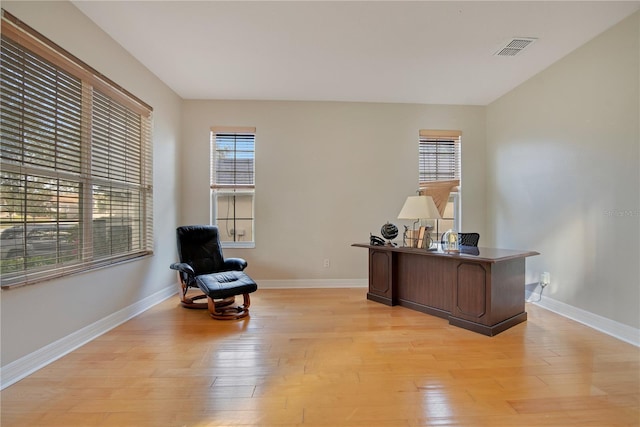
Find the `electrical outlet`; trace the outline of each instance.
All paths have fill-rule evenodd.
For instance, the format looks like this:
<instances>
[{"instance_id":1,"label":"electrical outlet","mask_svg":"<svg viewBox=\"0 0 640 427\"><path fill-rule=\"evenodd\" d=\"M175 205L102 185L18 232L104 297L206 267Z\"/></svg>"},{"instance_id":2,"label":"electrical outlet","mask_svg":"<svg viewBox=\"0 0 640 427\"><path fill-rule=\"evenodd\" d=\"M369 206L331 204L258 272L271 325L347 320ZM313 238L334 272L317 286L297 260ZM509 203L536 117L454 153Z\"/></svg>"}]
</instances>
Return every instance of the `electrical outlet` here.
<instances>
[{"instance_id":1,"label":"electrical outlet","mask_svg":"<svg viewBox=\"0 0 640 427\"><path fill-rule=\"evenodd\" d=\"M542 287L545 287L550 284L550 273L548 272L543 272L540 277L540 283Z\"/></svg>"},{"instance_id":2,"label":"electrical outlet","mask_svg":"<svg viewBox=\"0 0 640 427\"><path fill-rule=\"evenodd\" d=\"M330 260L328 259L324 259L323 263L323 267L325 268L329 268L330 266Z\"/></svg>"}]
</instances>

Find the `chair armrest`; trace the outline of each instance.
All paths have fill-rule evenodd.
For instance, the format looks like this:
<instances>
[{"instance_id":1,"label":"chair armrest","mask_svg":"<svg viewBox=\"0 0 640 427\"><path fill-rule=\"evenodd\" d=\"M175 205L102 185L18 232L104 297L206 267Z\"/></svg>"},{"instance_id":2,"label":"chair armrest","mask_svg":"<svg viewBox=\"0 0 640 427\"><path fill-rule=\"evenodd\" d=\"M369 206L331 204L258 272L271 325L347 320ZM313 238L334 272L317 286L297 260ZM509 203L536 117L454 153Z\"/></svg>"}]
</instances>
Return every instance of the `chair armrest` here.
<instances>
[{"instance_id":1,"label":"chair armrest","mask_svg":"<svg viewBox=\"0 0 640 427\"><path fill-rule=\"evenodd\" d=\"M247 261L241 258L228 258L224 260L224 270L227 271L242 271L246 268L248 264Z\"/></svg>"},{"instance_id":2,"label":"chair armrest","mask_svg":"<svg viewBox=\"0 0 640 427\"><path fill-rule=\"evenodd\" d=\"M181 271L179 272L184 273L190 276L195 276L195 272L193 268L187 263L174 263L170 265L170 269Z\"/></svg>"}]
</instances>

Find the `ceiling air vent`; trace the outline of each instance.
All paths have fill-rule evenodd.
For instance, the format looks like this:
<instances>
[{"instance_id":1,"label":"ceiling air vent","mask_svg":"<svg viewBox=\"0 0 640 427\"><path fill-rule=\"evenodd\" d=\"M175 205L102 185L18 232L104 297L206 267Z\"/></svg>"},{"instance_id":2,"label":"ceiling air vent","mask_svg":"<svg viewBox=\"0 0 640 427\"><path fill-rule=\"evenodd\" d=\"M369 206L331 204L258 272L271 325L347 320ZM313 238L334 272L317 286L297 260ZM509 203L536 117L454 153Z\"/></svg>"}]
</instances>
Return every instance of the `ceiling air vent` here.
<instances>
[{"instance_id":1,"label":"ceiling air vent","mask_svg":"<svg viewBox=\"0 0 640 427\"><path fill-rule=\"evenodd\" d=\"M538 39L534 38L516 37L510 40L493 55L498 56L515 56Z\"/></svg>"}]
</instances>

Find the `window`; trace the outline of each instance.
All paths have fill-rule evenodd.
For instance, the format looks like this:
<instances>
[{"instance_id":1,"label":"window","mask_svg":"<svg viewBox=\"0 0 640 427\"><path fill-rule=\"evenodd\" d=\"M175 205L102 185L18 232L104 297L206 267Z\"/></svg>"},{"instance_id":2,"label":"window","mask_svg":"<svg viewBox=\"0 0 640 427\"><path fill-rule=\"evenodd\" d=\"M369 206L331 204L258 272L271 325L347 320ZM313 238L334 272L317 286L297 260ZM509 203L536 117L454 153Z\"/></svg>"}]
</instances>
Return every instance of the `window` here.
<instances>
[{"instance_id":1,"label":"window","mask_svg":"<svg viewBox=\"0 0 640 427\"><path fill-rule=\"evenodd\" d=\"M220 237L223 247L255 247L254 236L255 158L255 128L212 127L210 140L211 164L210 184L211 188L211 223L219 226Z\"/></svg>"},{"instance_id":2,"label":"window","mask_svg":"<svg viewBox=\"0 0 640 427\"><path fill-rule=\"evenodd\" d=\"M3 287L36 282L151 254L153 245L152 202L151 108L3 10L0 71L1 75L1 96L0 203L0 264Z\"/></svg>"},{"instance_id":3,"label":"window","mask_svg":"<svg viewBox=\"0 0 640 427\"><path fill-rule=\"evenodd\" d=\"M443 219L438 221L437 228L441 232L450 228L460 230L461 221L460 214L461 159L461 131L435 130L420 130L419 137L419 185L422 192L433 197Z\"/></svg>"}]
</instances>

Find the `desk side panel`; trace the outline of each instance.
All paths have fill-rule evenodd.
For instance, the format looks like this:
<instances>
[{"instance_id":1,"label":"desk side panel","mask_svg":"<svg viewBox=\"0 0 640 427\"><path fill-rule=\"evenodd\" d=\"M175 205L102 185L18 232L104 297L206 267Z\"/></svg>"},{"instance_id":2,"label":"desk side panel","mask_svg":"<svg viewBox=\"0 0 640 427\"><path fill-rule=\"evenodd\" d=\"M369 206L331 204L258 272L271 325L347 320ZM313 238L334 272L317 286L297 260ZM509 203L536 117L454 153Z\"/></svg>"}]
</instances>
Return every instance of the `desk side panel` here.
<instances>
[{"instance_id":1,"label":"desk side panel","mask_svg":"<svg viewBox=\"0 0 640 427\"><path fill-rule=\"evenodd\" d=\"M394 271L393 264L394 253L389 251L370 249L369 254L369 293L368 298L375 301L388 305L393 305L393 275Z\"/></svg>"},{"instance_id":2,"label":"desk side panel","mask_svg":"<svg viewBox=\"0 0 640 427\"><path fill-rule=\"evenodd\" d=\"M518 258L500 262L493 264L491 270L490 317L489 325L493 325L525 312L525 258Z\"/></svg>"},{"instance_id":3,"label":"desk side panel","mask_svg":"<svg viewBox=\"0 0 640 427\"><path fill-rule=\"evenodd\" d=\"M454 309L451 311L453 316L467 320L483 324L489 324L488 313L490 307L489 303L490 295L489 289L490 285L490 274L491 264L485 263L461 262L456 266L456 280L454 294Z\"/></svg>"}]
</instances>

